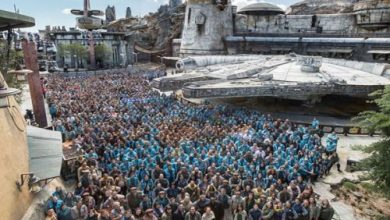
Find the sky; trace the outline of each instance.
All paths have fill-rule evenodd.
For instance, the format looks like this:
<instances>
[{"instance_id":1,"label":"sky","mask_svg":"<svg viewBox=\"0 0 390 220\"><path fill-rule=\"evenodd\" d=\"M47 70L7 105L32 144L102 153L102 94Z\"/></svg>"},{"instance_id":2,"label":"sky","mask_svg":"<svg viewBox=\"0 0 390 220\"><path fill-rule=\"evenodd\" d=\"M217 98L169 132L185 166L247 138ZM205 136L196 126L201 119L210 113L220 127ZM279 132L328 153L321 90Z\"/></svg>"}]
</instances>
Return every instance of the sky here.
<instances>
[{"instance_id":1,"label":"sky","mask_svg":"<svg viewBox=\"0 0 390 220\"><path fill-rule=\"evenodd\" d=\"M0 0L0 10L14 11L14 4L21 14L22 14L34 17L36 22L36 26L32 28L24 29L26 31L36 32L38 30L44 29L46 25L57 26L66 26L67 28L75 26L75 17L77 17L70 14L70 9L83 9L83 0ZM116 9L116 14L117 18L121 18L125 17L125 12L127 7L131 7L133 15L140 16L157 11L160 5L167 4L170 0L91 0L91 9L103 10L104 12L107 5L114 5ZM248 4L259 2L267 2L275 4L285 9L290 5L300 1L298 0L232 0L234 4L240 8Z\"/></svg>"}]
</instances>

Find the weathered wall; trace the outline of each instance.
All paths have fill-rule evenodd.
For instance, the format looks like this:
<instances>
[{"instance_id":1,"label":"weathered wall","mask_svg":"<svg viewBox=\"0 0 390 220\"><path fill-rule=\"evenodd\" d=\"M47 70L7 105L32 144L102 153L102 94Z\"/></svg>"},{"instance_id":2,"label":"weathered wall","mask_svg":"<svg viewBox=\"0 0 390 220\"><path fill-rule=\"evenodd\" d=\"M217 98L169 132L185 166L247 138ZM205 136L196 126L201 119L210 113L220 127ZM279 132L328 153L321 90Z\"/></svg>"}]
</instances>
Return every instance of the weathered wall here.
<instances>
[{"instance_id":1,"label":"weathered wall","mask_svg":"<svg viewBox=\"0 0 390 220\"><path fill-rule=\"evenodd\" d=\"M124 34L118 34L107 32L102 32L100 37L94 39L95 43L104 44L111 50L111 54L105 59L105 64L109 66L118 66L122 64L122 58L125 58L126 64L130 63L131 58L127 52L128 51L127 46L128 42L124 41ZM57 47L61 44L66 45L77 43L85 45L86 48L88 48L88 40L82 32L53 32L55 37L53 38L54 42ZM69 55L65 55L64 59L59 54L56 57L59 67L63 67L64 64L68 64L69 68L75 68L75 59ZM87 68L88 57L84 57L81 62L84 66L77 66L80 68ZM123 56L120 55L123 54Z\"/></svg>"},{"instance_id":2,"label":"weathered wall","mask_svg":"<svg viewBox=\"0 0 390 220\"><path fill-rule=\"evenodd\" d=\"M181 50L181 55L200 54L223 54L226 52L222 38L233 34L233 17L232 6L228 5L222 10L215 5L211 3L211 1L204 3L198 3L198 1L191 1L187 3L185 20L184 23L184 27L182 35Z\"/></svg>"},{"instance_id":3,"label":"weathered wall","mask_svg":"<svg viewBox=\"0 0 390 220\"><path fill-rule=\"evenodd\" d=\"M236 32L268 33L279 33L283 34L301 33L310 32L315 33L318 27L322 28L322 33L327 34L352 34L366 30L359 30L356 23L354 14L330 14L328 15L316 15L315 22L315 26L312 26L313 18L314 15L288 15L254 16L243 17L239 15L235 20Z\"/></svg>"},{"instance_id":4,"label":"weathered wall","mask_svg":"<svg viewBox=\"0 0 390 220\"><path fill-rule=\"evenodd\" d=\"M376 56L377 51L387 53L390 49L390 41L386 38L339 38L289 37L249 37L234 36L225 38L228 54L287 54L291 52L304 55L314 55L332 58L338 58L370 62L388 63L390 59L390 56L386 54L378 54L382 56Z\"/></svg>"},{"instance_id":5,"label":"weathered wall","mask_svg":"<svg viewBox=\"0 0 390 220\"><path fill-rule=\"evenodd\" d=\"M291 5L286 11L290 14L298 15L319 14L330 14L347 13L352 11L355 0L304 0Z\"/></svg>"},{"instance_id":6,"label":"weathered wall","mask_svg":"<svg viewBox=\"0 0 390 220\"><path fill-rule=\"evenodd\" d=\"M238 15L235 20L236 30L238 32L271 33L301 33L309 32L329 34L341 34L376 33L386 33L390 32L390 0L362 0L358 2L347 0L340 1L338 0L306 0L291 6L287 11L287 15L282 14L278 15L254 15L246 16Z\"/></svg>"},{"instance_id":7,"label":"weathered wall","mask_svg":"<svg viewBox=\"0 0 390 220\"><path fill-rule=\"evenodd\" d=\"M28 208L31 202L31 195L25 185L20 193L17 189L15 182L20 179L20 174L29 172L29 167L28 150L26 136L26 126L18 105L13 97L9 97L9 101L12 107L11 109L4 108L0 108L0 175L0 219L5 220L19 220ZM2 77L0 73L0 78Z\"/></svg>"},{"instance_id":8,"label":"weathered wall","mask_svg":"<svg viewBox=\"0 0 390 220\"><path fill-rule=\"evenodd\" d=\"M180 52L181 40L182 39L173 39L172 44L172 56L175 57L179 57Z\"/></svg>"}]
</instances>

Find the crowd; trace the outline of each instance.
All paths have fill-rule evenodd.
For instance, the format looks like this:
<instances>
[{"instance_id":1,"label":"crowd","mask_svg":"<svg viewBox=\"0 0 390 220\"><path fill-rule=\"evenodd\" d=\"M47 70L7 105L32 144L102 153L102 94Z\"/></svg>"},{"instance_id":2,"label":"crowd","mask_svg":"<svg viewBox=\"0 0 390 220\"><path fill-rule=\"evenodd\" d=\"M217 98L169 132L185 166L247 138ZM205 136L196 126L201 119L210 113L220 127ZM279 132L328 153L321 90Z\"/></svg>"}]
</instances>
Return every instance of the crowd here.
<instances>
[{"instance_id":1,"label":"crowd","mask_svg":"<svg viewBox=\"0 0 390 220\"><path fill-rule=\"evenodd\" d=\"M327 200L321 200L313 191L312 185L317 179L326 174L337 161L336 147L338 138L335 134L329 135L323 147L318 130L319 126L318 120L314 120L312 126L297 126L288 120L274 119L270 115L266 115L250 110L219 105L204 104L200 105L184 104L176 100L174 96L165 96L152 89L143 77L117 73L97 76L69 77L54 76L48 79L47 95L54 126L56 130L62 132L64 139L78 145L85 155L77 160L77 185L74 192L66 192L60 188L55 191L47 203L46 211L47 219L70 220L88 219L111 220L220 220L224 219L239 220L288 220L292 219L307 220L331 220L334 212Z\"/></svg>"}]
</instances>

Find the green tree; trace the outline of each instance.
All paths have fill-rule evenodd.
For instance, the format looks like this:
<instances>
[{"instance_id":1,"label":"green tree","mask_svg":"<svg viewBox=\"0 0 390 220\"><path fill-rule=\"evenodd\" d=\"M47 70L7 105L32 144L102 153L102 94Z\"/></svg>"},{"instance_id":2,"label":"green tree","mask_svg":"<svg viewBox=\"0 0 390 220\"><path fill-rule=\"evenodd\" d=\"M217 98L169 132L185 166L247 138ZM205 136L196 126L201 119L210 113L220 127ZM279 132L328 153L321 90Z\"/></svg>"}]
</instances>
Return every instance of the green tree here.
<instances>
[{"instance_id":1,"label":"green tree","mask_svg":"<svg viewBox=\"0 0 390 220\"><path fill-rule=\"evenodd\" d=\"M76 61L79 67L83 65L82 61L87 58L88 54L88 51L86 47L79 43L72 43L74 44L70 44L66 47L72 57L76 57ZM80 62L81 60L81 64Z\"/></svg>"},{"instance_id":2,"label":"green tree","mask_svg":"<svg viewBox=\"0 0 390 220\"><path fill-rule=\"evenodd\" d=\"M0 70L3 74L5 76L7 75L6 70L6 69L10 70L11 69L15 69L18 64L22 64L23 62L23 55L22 51L17 51L13 48L10 48L10 52L9 59L8 61L7 52L8 48L7 46L7 42L5 41L0 41ZM8 78L10 77L5 77Z\"/></svg>"},{"instance_id":3,"label":"green tree","mask_svg":"<svg viewBox=\"0 0 390 220\"><path fill-rule=\"evenodd\" d=\"M18 66L23 63L23 52L21 51L17 51L13 48L10 48L9 59L8 59L7 55L8 49L7 42L5 41L0 41L0 71L3 75L8 87L16 88L20 90L22 90L22 85L17 79L15 75L11 74L7 74L7 71L14 69ZM21 104L21 95L16 95L18 96L15 96L17 101Z\"/></svg>"},{"instance_id":4,"label":"green tree","mask_svg":"<svg viewBox=\"0 0 390 220\"><path fill-rule=\"evenodd\" d=\"M63 44L58 44L57 49L57 54L61 59L61 64L59 65L63 66L65 63L65 57L67 53L68 50L67 45Z\"/></svg>"},{"instance_id":5,"label":"green tree","mask_svg":"<svg viewBox=\"0 0 390 220\"><path fill-rule=\"evenodd\" d=\"M104 44L99 44L95 46L95 54L96 62L100 67L104 67L107 62L108 58L109 59L112 52L111 48L110 48Z\"/></svg>"},{"instance_id":6,"label":"green tree","mask_svg":"<svg viewBox=\"0 0 390 220\"><path fill-rule=\"evenodd\" d=\"M371 178L375 182L379 189L383 189L385 193L386 192L390 192L390 86L386 86L383 90L378 91L370 95L374 98L373 102L378 106L378 111L368 111L360 113L354 120L359 123L361 127L365 128L372 132L376 131L380 131L382 136L382 140L366 148L366 152L370 153L370 156L362 162L362 166L368 170Z\"/></svg>"}]
</instances>

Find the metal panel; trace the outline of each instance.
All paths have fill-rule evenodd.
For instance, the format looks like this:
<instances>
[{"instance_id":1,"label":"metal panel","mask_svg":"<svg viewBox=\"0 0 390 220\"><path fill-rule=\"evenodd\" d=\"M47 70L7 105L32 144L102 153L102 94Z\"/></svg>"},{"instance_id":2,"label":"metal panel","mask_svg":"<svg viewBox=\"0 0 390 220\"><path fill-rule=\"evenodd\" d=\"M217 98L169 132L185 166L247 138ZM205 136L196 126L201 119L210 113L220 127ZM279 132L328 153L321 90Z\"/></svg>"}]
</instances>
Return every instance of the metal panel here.
<instances>
[{"instance_id":1,"label":"metal panel","mask_svg":"<svg viewBox=\"0 0 390 220\"><path fill-rule=\"evenodd\" d=\"M35 22L34 18L27 16L2 10L0 10L0 31L6 30L10 28L23 28L35 26Z\"/></svg>"},{"instance_id":2,"label":"metal panel","mask_svg":"<svg viewBox=\"0 0 390 220\"><path fill-rule=\"evenodd\" d=\"M370 50L366 52L369 54L390 54L390 50Z\"/></svg>"},{"instance_id":3,"label":"metal panel","mask_svg":"<svg viewBox=\"0 0 390 220\"><path fill-rule=\"evenodd\" d=\"M62 140L61 133L35 127L28 126L27 130L27 134L29 151L29 160L30 172L35 174L40 180L48 179L60 176L61 167L62 163Z\"/></svg>"}]
</instances>

